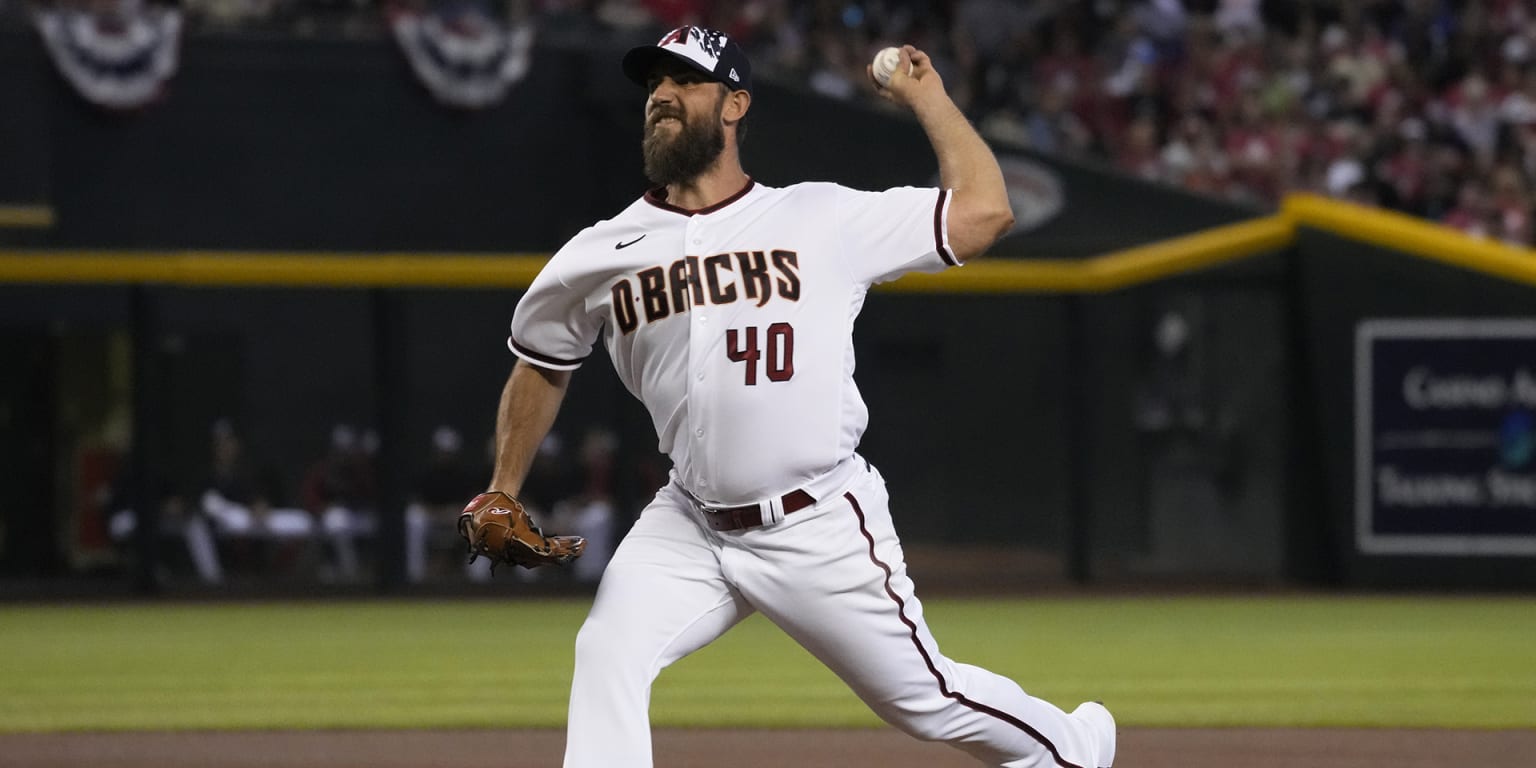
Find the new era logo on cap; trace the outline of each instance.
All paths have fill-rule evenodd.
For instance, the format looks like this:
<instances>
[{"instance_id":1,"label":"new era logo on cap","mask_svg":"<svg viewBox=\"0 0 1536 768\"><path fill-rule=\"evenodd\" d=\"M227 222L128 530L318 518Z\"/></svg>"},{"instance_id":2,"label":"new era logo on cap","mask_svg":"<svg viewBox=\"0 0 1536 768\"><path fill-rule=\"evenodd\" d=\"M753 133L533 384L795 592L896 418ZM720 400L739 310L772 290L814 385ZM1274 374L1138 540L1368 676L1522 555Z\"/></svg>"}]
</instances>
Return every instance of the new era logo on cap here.
<instances>
[{"instance_id":1,"label":"new era logo on cap","mask_svg":"<svg viewBox=\"0 0 1536 768\"><path fill-rule=\"evenodd\" d=\"M685 62L694 68L735 89L751 90L750 64L741 49L725 33L697 26L684 26L673 30L665 35L653 46L641 46L630 50L623 60L623 70L630 79L638 84L645 85L650 69L660 55L671 55Z\"/></svg>"}]
</instances>

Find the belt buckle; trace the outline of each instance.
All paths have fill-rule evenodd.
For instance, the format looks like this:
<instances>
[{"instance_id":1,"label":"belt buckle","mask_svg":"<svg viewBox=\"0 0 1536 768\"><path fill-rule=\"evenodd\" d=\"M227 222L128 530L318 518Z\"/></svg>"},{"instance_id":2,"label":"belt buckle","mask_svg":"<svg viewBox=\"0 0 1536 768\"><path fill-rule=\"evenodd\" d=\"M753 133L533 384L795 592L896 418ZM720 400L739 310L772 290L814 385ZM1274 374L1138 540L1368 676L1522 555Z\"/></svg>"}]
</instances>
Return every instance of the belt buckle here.
<instances>
[{"instance_id":1,"label":"belt buckle","mask_svg":"<svg viewBox=\"0 0 1536 768\"><path fill-rule=\"evenodd\" d=\"M711 527L721 531L726 520L731 519L726 515L727 509L720 507L712 506L704 503L700 500L698 505L707 520L711 521Z\"/></svg>"}]
</instances>

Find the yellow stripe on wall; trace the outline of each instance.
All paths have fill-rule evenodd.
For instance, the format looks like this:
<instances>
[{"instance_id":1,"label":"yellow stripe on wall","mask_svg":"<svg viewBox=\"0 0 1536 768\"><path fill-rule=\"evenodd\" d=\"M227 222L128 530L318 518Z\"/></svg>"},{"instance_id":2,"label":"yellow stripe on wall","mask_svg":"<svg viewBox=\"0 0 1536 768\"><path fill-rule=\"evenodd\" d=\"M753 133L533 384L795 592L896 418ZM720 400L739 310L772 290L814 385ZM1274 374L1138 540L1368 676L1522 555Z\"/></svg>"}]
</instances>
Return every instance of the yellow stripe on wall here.
<instances>
[{"instance_id":1,"label":"yellow stripe on wall","mask_svg":"<svg viewBox=\"0 0 1536 768\"><path fill-rule=\"evenodd\" d=\"M138 252L0 251L0 282L98 284L146 283L190 286L526 288L548 258L541 255L469 255L180 252L173 254ZM1284 218L1272 216L1084 260L1020 260L986 259L940 274L915 274L879 288L887 291L928 293L1047 293L1107 291L1213 266L1288 245L1291 231Z\"/></svg>"},{"instance_id":2,"label":"yellow stripe on wall","mask_svg":"<svg viewBox=\"0 0 1536 768\"><path fill-rule=\"evenodd\" d=\"M1022 260L984 259L939 274L912 274L881 288L901 292L943 293L1081 293L1104 292L1191 272L1283 248L1291 243L1294 229L1284 217L1270 216L1081 260Z\"/></svg>"},{"instance_id":3,"label":"yellow stripe on wall","mask_svg":"<svg viewBox=\"0 0 1536 768\"><path fill-rule=\"evenodd\" d=\"M98 284L144 283L193 286L300 287L356 288L395 287L527 288L548 258L544 256L523 254L478 256L414 254L275 254L191 252L170 255L130 252L55 252L23 251L0 253L0 282Z\"/></svg>"},{"instance_id":4,"label":"yellow stripe on wall","mask_svg":"<svg viewBox=\"0 0 1536 768\"><path fill-rule=\"evenodd\" d=\"M54 214L51 207L40 205L0 205L0 228L33 228L44 229L51 228L54 223Z\"/></svg>"},{"instance_id":5,"label":"yellow stripe on wall","mask_svg":"<svg viewBox=\"0 0 1536 768\"><path fill-rule=\"evenodd\" d=\"M1448 227L1403 214L1307 194L1297 194L1286 197L1281 212L1296 223L1332 233L1341 237L1387 248L1428 260L1444 263L1523 284L1536 285L1536 250L1475 238Z\"/></svg>"},{"instance_id":6,"label":"yellow stripe on wall","mask_svg":"<svg viewBox=\"0 0 1536 768\"><path fill-rule=\"evenodd\" d=\"M1094 293L1111 291L1193 272L1291 246L1299 225L1524 284L1536 285L1536 251L1475 239L1445 227L1408 216L1311 195L1287 196L1280 213L1087 259L986 259L938 274L914 274L876 288L899 293L962 294ZM545 254L297 253L0 250L0 283L125 284L138 283L201 286L371 288L526 288L549 258Z\"/></svg>"}]
</instances>

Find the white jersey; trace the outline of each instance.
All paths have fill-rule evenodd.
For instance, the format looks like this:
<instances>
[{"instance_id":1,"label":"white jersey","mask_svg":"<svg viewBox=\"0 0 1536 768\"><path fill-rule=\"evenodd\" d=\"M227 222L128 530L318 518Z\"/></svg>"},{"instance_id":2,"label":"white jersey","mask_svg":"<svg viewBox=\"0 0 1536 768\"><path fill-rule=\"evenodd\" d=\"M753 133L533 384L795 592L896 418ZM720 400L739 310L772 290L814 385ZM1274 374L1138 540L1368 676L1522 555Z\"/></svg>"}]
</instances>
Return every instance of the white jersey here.
<instances>
[{"instance_id":1,"label":"white jersey","mask_svg":"<svg viewBox=\"0 0 1536 768\"><path fill-rule=\"evenodd\" d=\"M915 271L938 271L955 264L947 236L948 192L931 188L901 188L869 193L823 182L774 189L750 182L740 193L707 209L689 212L648 193L615 217L583 230L553 256L516 307L509 347L527 362L560 371L578 368L602 334L620 380L648 408L663 452L670 456L680 485L705 502L733 505L755 502L796 489L853 455L867 423L867 409L854 382L853 324L870 286Z\"/></svg>"}]
</instances>

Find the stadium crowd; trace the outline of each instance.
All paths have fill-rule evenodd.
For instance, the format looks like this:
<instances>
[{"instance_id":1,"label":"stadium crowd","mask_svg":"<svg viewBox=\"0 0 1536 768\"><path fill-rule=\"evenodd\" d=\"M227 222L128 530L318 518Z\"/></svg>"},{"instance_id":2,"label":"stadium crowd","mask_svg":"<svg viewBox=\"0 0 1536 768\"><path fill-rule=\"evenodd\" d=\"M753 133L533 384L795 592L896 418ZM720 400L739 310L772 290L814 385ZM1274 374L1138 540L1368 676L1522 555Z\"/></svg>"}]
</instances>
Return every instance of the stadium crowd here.
<instances>
[{"instance_id":1,"label":"stadium crowd","mask_svg":"<svg viewBox=\"0 0 1536 768\"><path fill-rule=\"evenodd\" d=\"M1531 188L1536 179L1536 3L1529 0L1119 0L1017 2L1013 0L891 0L718 3L729 11L710 13L709 3L653 1L617 4L649 6L664 26L697 18L742 35L776 73L836 98L869 98L862 69L874 50L893 41L909 41L935 54L941 72L970 116L992 140L1010 141L1045 152L1098 159L1130 174L1226 199L1268 207L1289 191L1311 191L1426 217L1481 237L1529 246L1533 238Z\"/></svg>"},{"instance_id":2,"label":"stadium crowd","mask_svg":"<svg viewBox=\"0 0 1536 768\"><path fill-rule=\"evenodd\" d=\"M1421 216L1482 237L1523 245L1533 244L1531 188L1536 181L1536 0L613 0L178 0L192 30L275 27L301 34L385 35L390 10L423 9L458 24L532 24L546 40L626 42L645 39L682 24L703 24L731 33L752 52L759 75L844 100L862 99L884 106L865 85L864 67L877 48L908 41L929 52L957 100L990 140L1111 164L1126 173L1229 200L1269 208L1289 191L1311 191ZM91 4L140 3L147 0L50 0Z\"/></svg>"}]
</instances>

